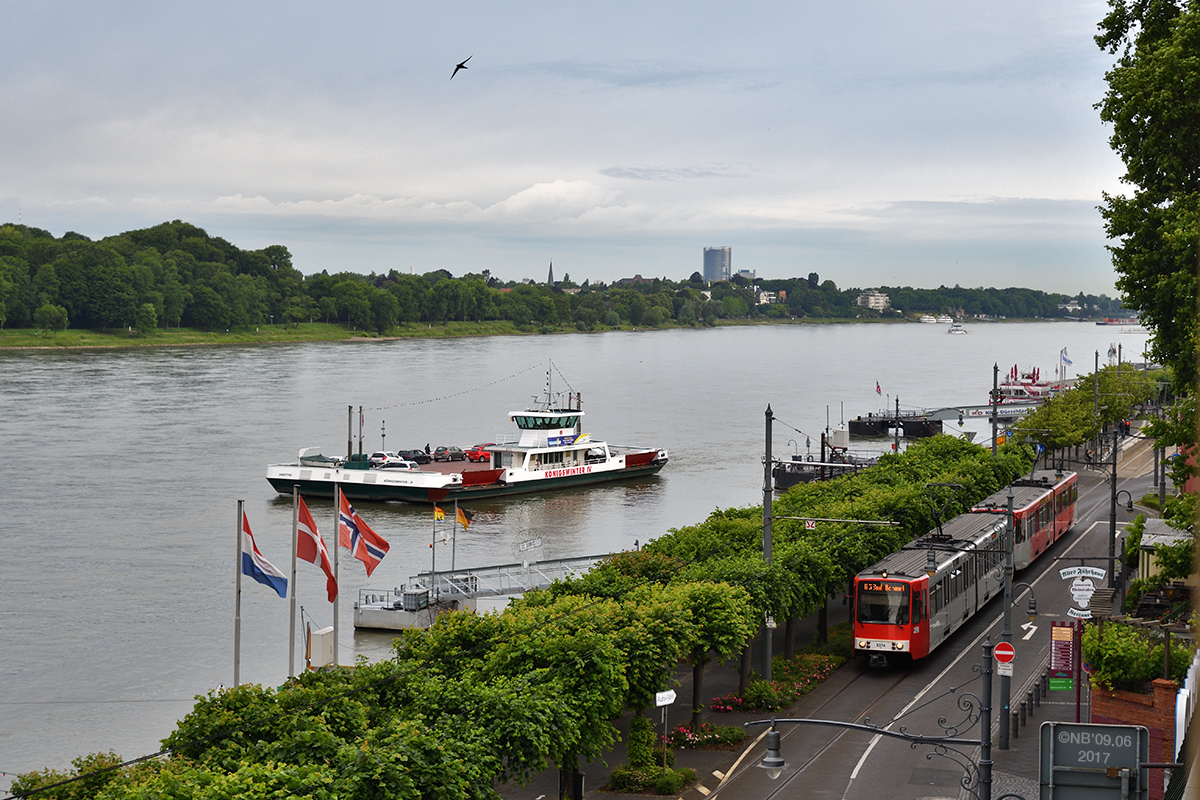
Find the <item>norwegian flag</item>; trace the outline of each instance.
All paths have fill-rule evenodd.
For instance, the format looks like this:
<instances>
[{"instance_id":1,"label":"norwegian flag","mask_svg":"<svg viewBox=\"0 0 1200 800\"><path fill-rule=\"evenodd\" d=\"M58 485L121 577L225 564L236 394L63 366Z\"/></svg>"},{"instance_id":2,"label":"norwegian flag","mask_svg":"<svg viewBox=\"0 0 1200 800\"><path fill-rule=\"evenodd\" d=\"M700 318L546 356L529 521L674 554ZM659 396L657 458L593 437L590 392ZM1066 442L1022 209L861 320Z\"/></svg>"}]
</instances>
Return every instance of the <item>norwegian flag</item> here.
<instances>
[{"instance_id":1,"label":"norwegian flag","mask_svg":"<svg viewBox=\"0 0 1200 800\"><path fill-rule=\"evenodd\" d=\"M327 576L327 587L328 601L332 603L337 595L338 589L337 582L334 576L328 552L325 544L317 529L316 524L301 496L299 501L298 520L297 557L314 564L318 564Z\"/></svg>"},{"instance_id":2,"label":"norwegian flag","mask_svg":"<svg viewBox=\"0 0 1200 800\"><path fill-rule=\"evenodd\" d=\"M357 514L339 487L338 491L339 503L339 544L351 550L353 557L364 563L368 577L379 564L390 548L389 544L369 527Z\"/></svg>"}]
</instances>

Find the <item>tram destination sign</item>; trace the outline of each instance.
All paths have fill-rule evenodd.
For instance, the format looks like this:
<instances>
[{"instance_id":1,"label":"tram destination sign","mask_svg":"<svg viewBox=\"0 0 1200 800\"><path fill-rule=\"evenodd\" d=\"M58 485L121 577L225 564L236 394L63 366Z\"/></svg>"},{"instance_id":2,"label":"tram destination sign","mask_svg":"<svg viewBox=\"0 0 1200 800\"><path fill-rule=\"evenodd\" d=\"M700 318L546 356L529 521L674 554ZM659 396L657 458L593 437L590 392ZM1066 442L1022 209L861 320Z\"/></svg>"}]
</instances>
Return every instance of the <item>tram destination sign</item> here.
<instances>
[{"instance_id":1,"label":"tram destination sign","mask_svg":"<svg viewBox=\"0 0 1200 800\"><path fill-rule=\"evenodd\" d=\"M1142 726L1043 722L1040 732L1040 799L1045 800L1116 800L1122 797L1122 772L1127 771L1129 798L1146 800L1148 787L1147 771L1139 765L1149 762L1149 737L1147 728Z\"/></svg>"}]
</instances>

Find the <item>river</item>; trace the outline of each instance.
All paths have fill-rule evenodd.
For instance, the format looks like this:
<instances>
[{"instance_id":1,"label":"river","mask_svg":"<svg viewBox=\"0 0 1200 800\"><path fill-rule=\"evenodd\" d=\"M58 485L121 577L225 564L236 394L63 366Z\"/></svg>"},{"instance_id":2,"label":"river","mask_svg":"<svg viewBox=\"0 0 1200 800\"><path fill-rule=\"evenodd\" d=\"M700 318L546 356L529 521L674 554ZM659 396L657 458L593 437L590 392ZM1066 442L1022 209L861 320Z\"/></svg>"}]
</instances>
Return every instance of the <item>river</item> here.
<instances>
[{"instance_id":1,"label":"river","mask_svg":"<svg viewBox=\"0 0 1200 800\"><path fill-rule=\"evenodd\" d=\"M895 324L784 325L570 335L121 350L0 352L0 523L3 527L0 602L0 790L17 772L68 765L73 756L110 749L127 758L153 752L198 695L232 682L236 501L243 498L261 553L287 573L292 506L263 479L265 464L292 460L304 445L339 454L346 448L347 406L365 407L364 449L392 449L495 441L509 432L508 412L525 408L541 392L550 361L554 388L582 393L585 432L615 444L651 444L669 449L672 461L657 477L636 482L478 504L473 523L454 545L458 568L516 561L520 541L541 539L540 559L620 551L706 517L715 508L761 504L764 410L769 403L775 413L775 455L817 450L821 429L900 401L902 409L986 403L994 364L1054 372L1063 346L1075 362L1070 375L1092 372L1095 351L1121 344L1126 360L1139 360L1147 335L1084 323L969 323L967 336L947 336L945 325ZM427 507L360 502L360 514L392 547L372 579L348 556L342 560L341 661L386 656L389 636L352 631L352 605L361 588L392 588L429 566L432 516ZM246 581L242 603L241 680L276 685L288 674L288 603L263 586ZM297 596L316 627L332 621L319 571L301 562ZM313 512L326 537L331 504L313 502Z\"/></svg>"}]
</instances>

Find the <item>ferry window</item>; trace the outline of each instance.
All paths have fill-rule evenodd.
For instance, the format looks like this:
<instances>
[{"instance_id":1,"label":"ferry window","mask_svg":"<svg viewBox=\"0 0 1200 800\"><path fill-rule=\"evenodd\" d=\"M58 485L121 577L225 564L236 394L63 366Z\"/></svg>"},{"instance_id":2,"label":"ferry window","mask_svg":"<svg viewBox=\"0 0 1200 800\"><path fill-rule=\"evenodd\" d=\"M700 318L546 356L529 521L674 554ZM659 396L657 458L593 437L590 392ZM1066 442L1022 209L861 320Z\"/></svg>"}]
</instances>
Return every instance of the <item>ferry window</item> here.
<instances>
[{"instance_id":1,"label":"ferry window","mask_svg":"<svg viewBox=\"0 0 1200 800\"><path fill-rule=\"evenodd\" d=\"M864 623L907 625L909 621L909 609L910 597L909 586L903 582L875 580L859 581L856 604L857 622Z\"/></svg>"},{"instance_id":2,"label":"ferry window","mask_svg":"<svg viewBox=\"0 0 1200 800\"><path fill-rule=\"evenodd\" d=\"M559 464L563 463L564 452L561 451L557 452L550 452L541 454L541 459L543 464Z\"/></svg>"}]
</instances>

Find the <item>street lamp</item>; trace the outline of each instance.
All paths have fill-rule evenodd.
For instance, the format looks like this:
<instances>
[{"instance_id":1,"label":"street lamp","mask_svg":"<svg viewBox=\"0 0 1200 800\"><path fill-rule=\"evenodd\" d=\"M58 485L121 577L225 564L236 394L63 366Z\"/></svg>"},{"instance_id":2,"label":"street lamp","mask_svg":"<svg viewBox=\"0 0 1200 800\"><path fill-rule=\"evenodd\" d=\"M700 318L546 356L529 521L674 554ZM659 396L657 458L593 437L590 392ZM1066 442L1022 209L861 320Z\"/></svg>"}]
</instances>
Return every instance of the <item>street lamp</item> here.
<instances>
[{"instance_id":1,"label":"street lamp","mask_svg":"<svg viewBox=\"0 0 1200 800\"><path fill-rule=\"evenodd\" d=\"M780 752L781 744L781 736L776 726L776 721L772 719L772 726L766 737L767 753L758 766L765 770L770 780L777 780L786 766L786 762L782 757Z\"/></svg>"},{"instance_id":2,"label":"street lamp","mask_svg":"<svg viewBox=\"0 0 1200 800\"><path fill-rule=\"evenodd\" d=\"M1120 501L1120 495L1125 494L1128 499L1124 509L1129 513L1132 513L1134 509L1134 505L1131 494L1128 490L1120 490L1117 494L1118 504Z\"/></svg>"}]
</instances>

